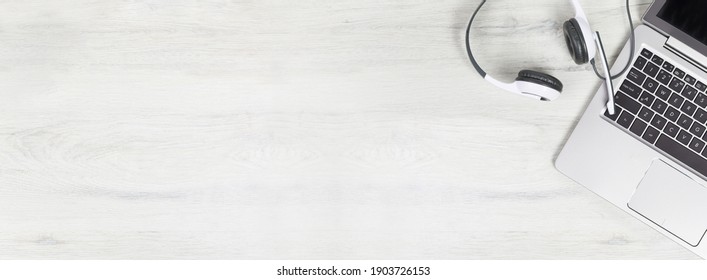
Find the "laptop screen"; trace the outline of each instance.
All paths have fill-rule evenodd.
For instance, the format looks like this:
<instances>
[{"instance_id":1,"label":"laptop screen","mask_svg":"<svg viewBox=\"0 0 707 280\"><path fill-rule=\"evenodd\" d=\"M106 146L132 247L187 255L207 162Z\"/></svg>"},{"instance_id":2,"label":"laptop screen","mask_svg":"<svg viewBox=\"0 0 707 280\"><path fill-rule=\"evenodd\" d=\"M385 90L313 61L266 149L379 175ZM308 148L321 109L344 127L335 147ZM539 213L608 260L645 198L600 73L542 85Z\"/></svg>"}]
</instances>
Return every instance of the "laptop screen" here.
<instances>
[{"instance_id":1,"label":"laptop screen","mask_svg":"<svg viewBox=\"0 0 707 280\"><path fill-rule=\"evenodd\" d=\"M707 45L707 1L699 0L700 1L672 0L666 0L666 2L658 12L657 16L664 21L700 42Z\"/></svg>"}]
</instances>

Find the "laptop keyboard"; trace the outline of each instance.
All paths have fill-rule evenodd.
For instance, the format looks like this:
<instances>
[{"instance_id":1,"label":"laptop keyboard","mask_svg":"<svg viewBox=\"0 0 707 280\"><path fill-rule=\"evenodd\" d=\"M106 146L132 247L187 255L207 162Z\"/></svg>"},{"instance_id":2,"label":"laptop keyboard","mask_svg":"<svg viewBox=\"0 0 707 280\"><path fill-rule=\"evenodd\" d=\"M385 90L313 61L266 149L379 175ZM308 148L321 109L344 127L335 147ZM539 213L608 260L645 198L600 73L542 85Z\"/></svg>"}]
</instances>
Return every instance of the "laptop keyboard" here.
<instances>
[{"instance_id":1,"label":"laptop keyboard","mask_svg":"<svg viewBox=\"0 0 707 280\"><path fill-rule=\"evenodd\" d=\"M707 136L705 132L707 123L707 85L647 49L643 49L635 61L626 78L620 86L615 96L616 108L616 114L612 115L605 112L606 117L620 126L625 128L632 134L703 175L707 178Z\"/></svg>"}]
</instances>

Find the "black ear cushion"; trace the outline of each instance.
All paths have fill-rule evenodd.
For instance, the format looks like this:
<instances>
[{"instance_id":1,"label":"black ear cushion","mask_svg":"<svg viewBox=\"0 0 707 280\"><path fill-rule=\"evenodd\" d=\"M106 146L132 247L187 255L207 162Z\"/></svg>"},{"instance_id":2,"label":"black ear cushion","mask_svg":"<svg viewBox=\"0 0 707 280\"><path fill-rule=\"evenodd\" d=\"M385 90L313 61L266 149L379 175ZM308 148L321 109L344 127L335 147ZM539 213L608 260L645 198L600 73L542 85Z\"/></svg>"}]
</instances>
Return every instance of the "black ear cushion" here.
<instances>
[{"instance_id":1,"label":"black ear cushion","mask_svg":"<svg viewBox=\"0 0 707 280\"><path fill-rule=\"evenodd\" d=\"M516 81L521 81L533 83L551 88L556 90L562 93L563 85L560 80L550 75L530 70L521 70L518 74Z\"/></svg>"},{"instance_id":2,"label":"black ear cushion","mask_svg":"<svg viewBox=\"0 0 707 280\"><path fill-rule=\"evenodd\" d=\"M583 36L579 24L575 18L572 18L564 23L563 28L565 38L568 49L572 58L578 65L588 63L588 53L586 43Z\"/></svg>"}]
</instances>

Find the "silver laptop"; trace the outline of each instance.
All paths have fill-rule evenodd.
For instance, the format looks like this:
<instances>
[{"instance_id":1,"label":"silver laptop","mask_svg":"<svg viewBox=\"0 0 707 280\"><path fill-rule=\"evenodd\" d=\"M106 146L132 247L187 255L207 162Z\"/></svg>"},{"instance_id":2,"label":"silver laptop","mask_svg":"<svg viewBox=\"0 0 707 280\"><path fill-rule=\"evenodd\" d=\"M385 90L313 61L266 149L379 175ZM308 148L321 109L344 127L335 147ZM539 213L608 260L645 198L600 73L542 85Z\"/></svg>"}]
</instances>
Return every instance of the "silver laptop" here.
<instances>
[{"instance_id":1,"label":"silver laptop","mask_svg":"<svg viewBox=\"0 0 707 280\"><path fill-rule=\"evenodd\" d=\"M631 51L635 53L630 70L616 82L616 114L611 115L606 111L607 95L604 85L598 90L556 161L556 167L563 173L703 258L707 257L707 194L707 46L707 1L695 0L655 0L643 17L643 24L636 28L636 48L632 50L628 44L622 51L612 72L620 71Z\"/></svg>"}]
</instances>

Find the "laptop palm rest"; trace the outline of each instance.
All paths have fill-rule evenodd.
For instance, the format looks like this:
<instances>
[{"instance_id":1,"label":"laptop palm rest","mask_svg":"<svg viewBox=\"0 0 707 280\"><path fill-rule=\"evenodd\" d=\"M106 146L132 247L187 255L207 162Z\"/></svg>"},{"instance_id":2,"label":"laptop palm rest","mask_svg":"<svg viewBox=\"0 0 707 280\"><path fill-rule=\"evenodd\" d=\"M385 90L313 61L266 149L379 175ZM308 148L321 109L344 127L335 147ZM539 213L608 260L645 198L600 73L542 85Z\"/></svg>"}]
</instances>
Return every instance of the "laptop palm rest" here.
<instances>
[{"instance_id":1,"label":"laptop palm rest","mask_svg":"<svg viewBox=\"0 0 707 280\"><path fill-rule=\"evenodd\" d=\"M707 211L707 205L703 202L707 201L707 188L698 183L691 178L667 164L661 160L654 160L651 166L646 173L629 202L628 207L679 238L694 247L698 246L703 237L707 231L707 220L704 215Z\"/></svg>"}]
</instances>

